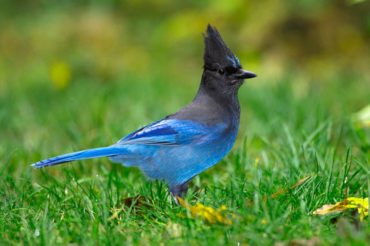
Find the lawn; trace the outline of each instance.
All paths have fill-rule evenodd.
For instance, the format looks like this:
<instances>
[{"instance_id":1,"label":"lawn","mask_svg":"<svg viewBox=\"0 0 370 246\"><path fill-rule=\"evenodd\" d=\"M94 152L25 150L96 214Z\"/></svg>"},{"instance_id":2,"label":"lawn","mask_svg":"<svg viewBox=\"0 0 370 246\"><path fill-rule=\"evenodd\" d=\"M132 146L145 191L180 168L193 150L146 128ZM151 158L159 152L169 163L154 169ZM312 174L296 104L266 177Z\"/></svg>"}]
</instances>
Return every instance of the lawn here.
<instances>
[{"instance_id":1,"label":"lawn","mask_svg":"<svg viewBox=\"0 0 370 246\"><path fill-rule=\"evenodd\" d=\"M361 222L356 214L350 212L325 216L316 216L311 213L325 204L331 204L352 196L369 198L369 151L367 139L352 123L353 114L369 103L370 94L359 78L334 77L323 81L319 79L296 82L295 74L290 74L275 81L262 77L247 81L239 93L242 111L241 126L236 144L225 159L193 180L186 201L193 205L199 203L216 208L226 205L232 225L210 224L199 218L193 218L187 210L172 203L165 183L148 181L138 170L111 163L105 158L81 161L39 170L31 168L30 164L50 156L86 148L109 145L139 127L172 113L191 100L197 88L201 70L193 71L192 82L176 83L171 76L156 75L152 77L122 77L108 83L79 79L60 91L49 84L37 83L11 85L0 94L0 197L0 245L22 244L53 245L75 244L92 245L112 244L117 245L150 245L162 243L168 245L238 245L305 244L314 243L323 244L365 245L370 239L370 224L368 218ZM304 178L304 183L294 185Z\"/></svg>"}]
</instances>

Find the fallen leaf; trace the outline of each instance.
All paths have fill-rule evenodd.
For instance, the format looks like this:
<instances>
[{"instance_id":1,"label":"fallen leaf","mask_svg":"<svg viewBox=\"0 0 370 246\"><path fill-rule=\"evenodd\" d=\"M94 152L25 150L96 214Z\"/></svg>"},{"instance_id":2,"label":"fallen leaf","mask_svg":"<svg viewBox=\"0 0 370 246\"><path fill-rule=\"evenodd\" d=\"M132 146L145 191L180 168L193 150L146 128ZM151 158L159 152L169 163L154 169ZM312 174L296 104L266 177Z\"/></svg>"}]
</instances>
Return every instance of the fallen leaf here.
<instances>
[{"instance_id":1,"label":"fallen leaf","mask_svg":"<svg viewBox=\"0 0 370 246\"><path fill-rule=\"evenodd\" d=\"M190 211L191 216L195 218L200 218L204 220L208 223L210 224L214 224L218 223L220 224L231 225L232 223L231 219L226 215L227 209L227 207L223 205L219 208L216 209L211 207L205 206L202 204L198 203L194 206L191 205L181 198L177 197L179 204L183 207Z\"/></svg>"},{"instance_id":2,"label":"fallen leaf","mask_svg":"<svg viewBox=\"0 0 370 246\"><path fill-rule=\"evenodd\" d=\"M136 208L145 207L149 207L149 205L146 198L142 196L138 195L134 197L128 197L123 199L122 202L125 206L130 207Z\"/></svg>"},{"instance_id":3,"label":"fallen leaf","mask_svg":"<svg viewBox=\"0 0 370 246\"><path fill-rule=\"evenodd\" d=\"M120 213L124 210L121 208L111 208L111 212L112 214L108 219L109 221L114 220L120 220L121 218L119 217Z\"/></svg>"},{"instance_id":4,"label":"fallen leaf","mask_svg":"<svg viewBox=\"0 0 370 246\"><path fill-rule=\"evenodd\" d=\"M342 201L335 204L328 204L318 209L313 212L314 215L327 215L329 214L341 212L352 209L356 209L358 214L361 222L365 217L369 216L368 215L368 209L369 207L368 198L367 198L350 197Z\"/></svg>"}]
</instances>

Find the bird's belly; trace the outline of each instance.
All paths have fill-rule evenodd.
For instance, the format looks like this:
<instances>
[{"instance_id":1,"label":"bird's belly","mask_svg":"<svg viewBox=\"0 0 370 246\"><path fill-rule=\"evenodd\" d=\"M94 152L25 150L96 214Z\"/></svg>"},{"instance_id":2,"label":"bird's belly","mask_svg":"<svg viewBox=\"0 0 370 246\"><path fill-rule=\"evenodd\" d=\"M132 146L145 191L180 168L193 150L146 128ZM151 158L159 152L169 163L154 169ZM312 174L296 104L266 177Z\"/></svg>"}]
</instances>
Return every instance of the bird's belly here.
<instances>
[{"instance_id":1,"label":"bird's belly","mask_svg":"<svg viewBox=\"0 0 370 246\"><path fill-rule=\"evenodd\" d=\"M168 184L173 185L184 183L196 175L213 166L225 156L230 150L236 138L232 139L220 139L211 143L205 143L193 145L189 145L170 147L162 147L155 151L154 155L144 163L140 167L142 170L149 178L165 180Z\"/></svg>"},{"instance_id":2,"label":"bird's belly","mask_svg":"<svg viewBox=\"0 0 370 246\"><path fill-rule=\"evenodd\" d=\"M137 144L125 146L127 154L115 156L110 158L112 161L121 163L126 166L135 166L141 169L149 178L154 179L164 180L170 185L183 184L198 174L211 167L223 158L231 149L235 141L238 127L219 128L216 132L214 128L200 140L193 141L180 145L143 145Z\"/></svg>"}]
</instances>

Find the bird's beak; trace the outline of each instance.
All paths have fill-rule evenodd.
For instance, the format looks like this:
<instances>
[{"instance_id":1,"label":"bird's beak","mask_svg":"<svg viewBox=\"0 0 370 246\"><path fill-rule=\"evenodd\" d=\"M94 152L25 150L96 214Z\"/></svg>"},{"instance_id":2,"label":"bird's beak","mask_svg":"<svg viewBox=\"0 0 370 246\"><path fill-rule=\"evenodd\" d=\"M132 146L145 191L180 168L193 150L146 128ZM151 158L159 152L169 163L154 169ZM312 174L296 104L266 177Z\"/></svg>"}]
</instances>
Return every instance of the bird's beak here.
<instances>
[{"instance_id":1,"label":"bird's beak","mask_svg":"<svg viewBox=\"0 0 370 246\"><path fill-rule=\"evenodd\" d=\"M253 78L257 76L257 75L249 71L243 69L239 69L235 75L236 78L238 79L242 79Z\"/></svg>"}]
</instances>

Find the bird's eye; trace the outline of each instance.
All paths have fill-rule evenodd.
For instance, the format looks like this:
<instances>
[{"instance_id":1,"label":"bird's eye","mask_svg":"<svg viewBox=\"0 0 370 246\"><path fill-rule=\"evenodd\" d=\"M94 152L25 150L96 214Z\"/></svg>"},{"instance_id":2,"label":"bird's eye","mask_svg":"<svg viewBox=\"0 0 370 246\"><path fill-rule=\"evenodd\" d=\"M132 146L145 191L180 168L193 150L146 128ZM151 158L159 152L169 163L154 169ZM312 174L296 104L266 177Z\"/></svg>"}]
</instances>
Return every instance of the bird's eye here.
<instances>
[{"instance_id":1,"label":"bird's eye","mask_svg":"<svg viewBox=\"0 0 370 246\"><path fill-rule=\"evenodd\" d=\"M218 73L221 75L225 74L224 73L224 71L221 67L219 70L218 68Z\"/></svg>"},{"instance_id":2,"label":"bird's eye","mask_svg":"<svg viewBox=\"0 0 370 246\"><path fill-rule=\"evenodd\" d=\"M237 68L230 66L228 67L226 67L226 71L228 74L232 74L237 72Z\"/></svg>"}]
</instances>

